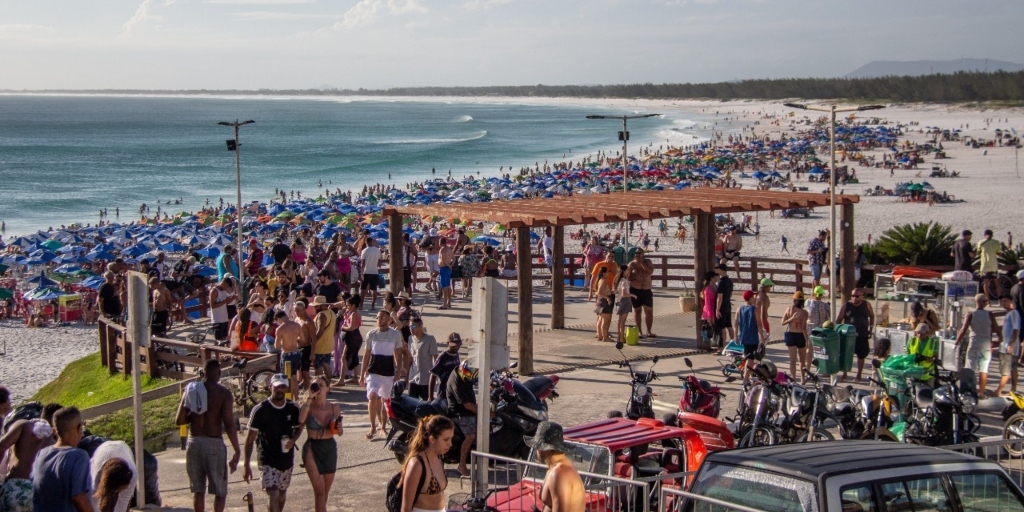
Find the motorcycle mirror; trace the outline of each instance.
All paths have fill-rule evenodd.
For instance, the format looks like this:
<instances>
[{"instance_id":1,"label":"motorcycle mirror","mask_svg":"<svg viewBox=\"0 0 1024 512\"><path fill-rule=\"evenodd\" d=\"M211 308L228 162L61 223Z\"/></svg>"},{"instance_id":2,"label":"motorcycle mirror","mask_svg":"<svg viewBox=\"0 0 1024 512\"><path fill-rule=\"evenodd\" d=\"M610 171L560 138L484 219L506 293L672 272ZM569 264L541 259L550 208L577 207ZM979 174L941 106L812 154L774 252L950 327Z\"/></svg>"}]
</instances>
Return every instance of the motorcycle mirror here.
<instances>
[{"instance_id":1,"label":"motorcycle mirror","mask_svg":"<svg viewBox=\"0 0 1024 512\"><path fill-rule=\"evenodd\" d=\"M872 366L877 369L877 368L881 368L882 364L882 362L881 361L877 359L873 359L872 362Z\"/></svg>"},{"instance_id":2,"label":"motorcycle mirror","mask_svg":"<svg viewBox=\"0 0 1024 512\"><path fill-rule=\"evenodd\" d=\"M692 369L692 365L693 367L691 360L688 358L684 358L684 362L687 367L691 369Z\"/></svg>"},{"instance_id":3,"label":"motorcycle mirror","mask_svg":"<svg viewBox=\"0 0 1024 512\"><path fill-rule=\"evenodd\" d=\"M622 342L618 342L614 345L617 350L621 350L623 347L624 346Z\"/></svg>"},{"instance_id":4,"label":"motorcycle mirror","mask_svg":"<svg viewBox=\"0 0 1024 512\"><path fill-rule=\"evenodd\" d=\"M652 364L656 364L659 360L660 359L657 355L653 357Z\"/></svg>"},{"instance_id":5,"label":"motorcycle mirror","mask_svg":"<svg viewBox=\"0 0 1024 512\"><path fill-rule=\"evenodd\" d=\"M509 366L510 369L514 369L518 367L518 361L514 362Z\"/></svg>"}]
</instances>

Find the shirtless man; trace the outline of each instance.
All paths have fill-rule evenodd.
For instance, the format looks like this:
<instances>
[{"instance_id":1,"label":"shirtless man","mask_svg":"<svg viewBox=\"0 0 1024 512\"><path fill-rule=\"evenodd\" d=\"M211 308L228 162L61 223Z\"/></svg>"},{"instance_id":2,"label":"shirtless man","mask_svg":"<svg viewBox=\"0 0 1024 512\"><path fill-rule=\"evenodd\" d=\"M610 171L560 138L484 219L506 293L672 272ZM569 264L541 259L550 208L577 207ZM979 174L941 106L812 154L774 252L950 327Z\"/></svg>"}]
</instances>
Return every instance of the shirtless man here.
<instances>
[{"instance_id":1,"label":"shirtless man","mask_svg":"<svg viewBox=\"0 0 1024 512\"><path fill-rule=\"evenodd\" d=\"M739 262L740 252L742 249L742 238L737 232L737 228L729 228L726 232L722 239L724 247L724 260L733 262L735 271L739 274Z\"/></svg>"},{"instance_id":2,"label":"shirtless man","mask_svg":"<svg viewBox=\"0 0 1024 512\"><path fill-rule=\"evenodd\" d=\"M299 379L306 390L311 383L310 369L314 361L313 349L312 345L316 338L316 326L312 318L309 317L306 303L302 301L296 301L293 306L293 310L295 314L295 321L300 328L297 342L301 355L299 367Z\"/></svg>"},{"instance_id":3,"label":"shirtless man","mask_svg":"<svg viewBox=\"0 0 1024 512\"><path fill-rule=\"evenodd\" d=\"M452 271L455 261L454 250L447 244L447 240L443 238L439 238L440 247L438 264L439 270L438 284L440 287L442 295L442 305L437 309L450 309L453 294Z\"/></svg>"},{"instance_id":4,"label":"shirtless man","mask_svg":"<svg viewBox=\"0 0 1024 512\"><path fill-rule=\"evenodd\" d=\"M798 291L793 294L793 304L784 312L781 322L786 328L784 335L784 342L789 351L790 359L790 375L795 376L797 359L799 361L801 370L800 377L801 384L805 384L806 378L808 352L806 348L810 339L809 318L809 313L804 307L805 300L802 292Z\"/></svg>"},{"instance_id":5,"label":"shirtless man","mask_svg":"<svg viewBox=\"0 0 1024 512\"><path fill-rule=\"evenodd\" d=\"M32 510L33 498L32 468L37 454L42 449L51 445L56 441L53 430L49 423L42 419L21 420L12 423L4 436L0 440L0 458L11 448L10 466L6 479L0 488L0 511L25 512Z\"/></svg>"},{"instance_id":6,"label":"shirtless man","mask_svg":"<svg viewBox=\"0 0 1024 512\"><path fill-rule=\"evenodd\" d=\"M289 378L291 397L298 397L298 381L295 376L301 365L302 353L299 347L299 338L303 329L299 324L289 319L287 313L279 310L275 315L275 321L278 325L275 335L275 348L281 352L281 371ZM285 363L291 362L290 366Z\"/></svg>"},{"instance_id":7,"label":"shirtless man","mask_svg":"<svg viewBox=\"0 0 1024 512\"><path fill-rule=\"evenodd\" d=\"M766 342L770 337L770 325L768 321L768 313L770 306L770 300L769 293L774 284L769 278L766 277L761 279L760 284L755 301L756 311L755 309L756 317L763 328L762 342Z\"/></svg>"},{"instance_id":8,"label":"shirtless man","mask_svg":"<svg viewBox=\"0 0 1024 512\"><path fill-rule=\"evenodd\" d=\"M204 384L207 396L206 404L194 404L191 399L194 395L185 392L179 405L176 417L176 425L189 425L190 431L186 448L186 468L193 497L193 508L195 512L204 512L206 492L214 494L214 512L223 512L229 487L225 465L233 473L237 468L241 453L233 414L233 398L231 392L220 383L221 367L219 359L211 358L204 365ZM228 462L223 436L226 431L234 453ZM201 405L206 405L205 411L201 411ZM192 407L200 407L196 412Z\"/></svg>"},{"instance_id":9,"label":"shirtless man","mask_svg":"<svg viewBox=\"0 0 1024 512\"><path fill-rule=\"evenodd\" d=\"M151 324L151 334L157 336L165 336L169 328L170 318L169 312L174 300L171 292L162 281L155 277L149 278L149 285L153 292L153 314Z\"/></svg>"},{"instance_id":10,"label":"shirtless man","mask_svg":"<svg viewBox=\"0 0 1024 512\"><path fill-rule=\"evenodd\" d=\"M642 317L646 316L647 337L654 338L658 337L652 332L653 318L653 295L652 286L653 264L650 259L644 257L644 251L638 247L634 254L634 259L628 264L630 292L635 298L631 299L634 312L634 319L640 333L640 337L644 339Z\"/></svg>"},{"instance_id":11,"label":"shirtless man","mask_svg":"<svg viewBox=\"0 0 1024 512\"><path fill-rule=\"evenodd\" d=\"M545 421L539 424L534 437L527 440L527 444L536 449L541 459L548 467L543 484L540 497L543 504L543 512L585 512L585 493L583 483L579 474L572 462L564 453L569 449L564 443L562 427L558 424Z\"/></svg>"}]
</instances>

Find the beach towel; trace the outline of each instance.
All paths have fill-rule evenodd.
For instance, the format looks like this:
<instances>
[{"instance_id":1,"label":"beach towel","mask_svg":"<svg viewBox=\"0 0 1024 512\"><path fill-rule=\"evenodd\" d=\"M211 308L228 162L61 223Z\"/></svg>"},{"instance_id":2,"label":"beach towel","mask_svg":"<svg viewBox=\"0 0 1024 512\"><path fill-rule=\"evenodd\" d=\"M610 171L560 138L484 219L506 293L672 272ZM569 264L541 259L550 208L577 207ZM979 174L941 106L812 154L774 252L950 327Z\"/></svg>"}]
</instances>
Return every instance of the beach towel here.
<instances>
[{"instance_id":1,"label":"beach towel","mask_svg":"<svg viewBox=\"0 0 1024 512\"><path fill-rule=\"evenodd\" d=\"M196 381L188 384L185 390L185 407L190 411L196 414L202 414L206 412L208 406L207 391L203 382Z\"/></svg>"}]
</instances>

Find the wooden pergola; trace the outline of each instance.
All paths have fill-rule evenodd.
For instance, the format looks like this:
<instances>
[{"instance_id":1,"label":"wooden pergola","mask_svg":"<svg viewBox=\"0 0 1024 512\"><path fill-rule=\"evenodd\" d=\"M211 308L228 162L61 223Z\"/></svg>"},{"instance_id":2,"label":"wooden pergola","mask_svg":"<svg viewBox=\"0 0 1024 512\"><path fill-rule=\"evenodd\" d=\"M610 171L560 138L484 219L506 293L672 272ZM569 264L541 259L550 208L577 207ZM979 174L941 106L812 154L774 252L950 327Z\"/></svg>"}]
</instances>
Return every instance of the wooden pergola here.
<instances>
[{"instance_id":1,"label":"wooden pergola","mask_svg":"<svg viewBox=\"0 0 1024 512\"><path fill-rule=\"evenodd\" d=\"M533 289L532 272L522 270L531 268L531 250L530 229L551 227L554 242L552 276L564 275L564 227L585 224L676 218L686 216L694 216L695 266L695 290L699 285L700 276L712 269L716 231L715 215L719 214L830 206L829 194L780 191L764 191L723 188L688 188L683 190L639 191L488 202L398 206L387 206L383 212L389 219L390 280L393 293L401 291L402 275L401 248L403 216L435 216L451 220L499 223L509 229L516 229L518 280L518 328L519 369L522 374L533 374L533 315L531 298ZM847 297L854 286L853 274L854 206L859 200L857 195L836 195L840 216L840 237L843 298ZM552 283L551 329L564 329L564 279L553 278ZM699 297L696 312L698 337L701 305Z\"/></svg>"}]
</instances>

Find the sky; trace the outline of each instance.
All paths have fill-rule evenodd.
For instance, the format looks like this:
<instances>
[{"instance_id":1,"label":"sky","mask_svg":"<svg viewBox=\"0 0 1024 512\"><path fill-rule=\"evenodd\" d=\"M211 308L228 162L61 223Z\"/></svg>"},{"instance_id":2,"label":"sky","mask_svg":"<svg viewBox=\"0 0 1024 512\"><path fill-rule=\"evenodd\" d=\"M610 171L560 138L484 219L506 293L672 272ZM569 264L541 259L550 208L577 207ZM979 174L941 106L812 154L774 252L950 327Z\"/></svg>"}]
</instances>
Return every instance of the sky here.
<instances>
[{"instance_id":1,"label":"sky","mask_svg":"<svg viewBox=\"0 0 1024 512\"><path fill-rule=\"evenodd\" d=\"M409 86L556 85L730 81L736 79L841 76L873 60L947 60L965 57L1024 62L1024 43L1019 35L1024 16L1021 0L962 1L952 0L497 0L0 0L0 89L230 89L383 88Z\"/></svg>"}]
</instances>

